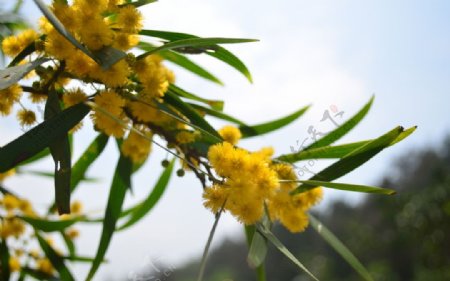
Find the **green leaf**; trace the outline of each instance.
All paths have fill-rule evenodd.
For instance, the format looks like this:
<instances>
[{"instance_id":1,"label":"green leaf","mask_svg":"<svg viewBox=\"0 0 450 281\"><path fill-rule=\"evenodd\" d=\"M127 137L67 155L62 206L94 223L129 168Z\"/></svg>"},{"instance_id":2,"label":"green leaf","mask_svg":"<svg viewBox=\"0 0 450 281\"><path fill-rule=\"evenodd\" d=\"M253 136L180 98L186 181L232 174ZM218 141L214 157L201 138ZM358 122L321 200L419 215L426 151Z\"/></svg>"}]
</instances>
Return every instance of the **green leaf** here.
<instances>
[{"instance_id":1,"label":"green leaf","mask_svg":"<svg viewBox=\"0 0 450 281\"><path fill-rule=\"evenodd\" d=\"M186 91L173 84L172 83L169 87L169 88L172 92L178 96L192 100L204 103L208 105L215 110L219 111L223 111L224 102L219 100L213 100L205 99L196 95Z\"/></svg>"},{"instance_id":2,"label":"green leaf","mask_svg":"<svg viewBox=\"0 0 450 281\"><path fill-rule=\"evenodd\" d=\"M55 200L59 215L70 213L70 196L71 192L70 188L71 172L71 151L69 141L68 134L67 132L60 137L54 140L48 145L55 164L55 172L54 176L55 190ZM60 105L58 96L55 90L51 90L49 93L45 108L44 116L46 120L59 115L62 111Z\"/></svg>"},{"instance_id":3,"label":"green leaf","mask_svg":"<svg viewBox=\"0 0 450 281\"><path fill-rule=\"evenodd\" d=\"M68 251L70 255L70 256L74 256L76 251L75 245L72 239L68 237L68 236L64 231L60 231L61 237L62 237L64 242L66 245Z\"/></svg>"},{"instance_id":4,"label":"green leaf","mask_svg":"<svg viewBox=\"0 0 450 281\"><path fill-rule=\"evenodd\" d=\"M19 216L20 219L26 222L35 228L41 231L46 232L52 232L65 230L67 228L71 226L77 222L82 220L86 218L83 217L73 218L61 220L47 220L39 218L30 217L24 216Z\"/></svg>"},{"instance_id":5,"label":"green leaf","mask_svg":"<svg viewBox=\"0 0 450 281\"><path fill-rule=\"evenodd\" d=\"M239 125L249 127L245 123L229 115L219 111L212 109L204 107L200 105L189 103L190 106L201 112L214 117L227 121L234 123Z\"/></svg>"},{"instance_id":6,"label":"green leaf","mask_svg":"<svg viewBox=\"0 0 450 281\"><path fill-rule=\"evenodd\" d=\"M93 141L83 153L77 161L73 166L72 170L71 187L72 193L76 188L81 180L85 179L86 173L89 168L97 158L104 150L108 142L109 138L107 135L100 133Z\"/></svg>"},{"instance_id":7,"label":"green leaf","mask_svg":"<svg viewBox=\"0 0 450 281\"><path fill-rule=\"evenodd\" d=\"M161 51L160 54L163 58L186 69L187 70L205 79L218 84L223 86L223 84L218 78L202 67L185 56L173 51L168 50L164 51ZM140 42L138 46L141 49L145 51L149 51L157 48L148 43L144 42Z\"/></svg>"},{"instance_id":8,"label":"green leaf","mask_svg":"<svg viewBox=\"0 0 450 281\"><path fill-rule=\"evenodd\" d=\"M305 148L304 150L321 147L329 145L333 143L342 137L355 127L366 115L371 107L374 99L374 95L369 101L360 111L347 121L337 128L329 133L325 136ZM321 120L325 120L326 117L324 113L324 118Z\"/></svg>"},{"instance_id":9,"label":"green leaf","mask_svg":"<svg viewBox=\"0 0 450 281\"><path fill-rule=\"evenodd\" d=\"M309 106L306 106L289 115L279 119L264 123L256 125L250 126L240 126L239 128L242 134L242 137L245 138L256 136L268 133L281 128L291 123L304 114L309 108Z\"/></svg>"},{"instance_id":10,"label":"green leaf","mask_svg":"<svg viewBox=\"0 0 450 281\"><path fill-rule=\"evenodd\" d=\"M371 281L373 280L371 276L364 266L361 263L343 243L329 230L319 221L315 217L310 214L309 219L312 226L324 240L328 242L332 248L334 248L338 254L346 260L364 280Z\"/></svg>"},{"instance_id":11,"label":"green leaf","mask_svg":"<svg viewBox=\"0 0 450 281\"><path fill-rule=\"evenodd\" d=\"M126 56L126 53L111 47L107 46L97 51L92 52L89 50L72 36L65 28L64 26L52 12L45 3L40 0L34 0L35 3L44 15L57 31L71 43L77 48L93 59L95 61L104 69L108 69L117 62Z\"/></svg>"},{"instance_id":12,"label":"green leaf","mask_svg":"<svg viewBox=\"0 0 450 281\"><path fill-rule=\"evenodd\" d=\"M92 280L105 256L115 230L117 221L119 219L127 190L131 187L131 182L132 164L129 158L121 154L116 168L111 186L108 200L104 217L103 226L100 241L96 255L86 280Z\"/></svg>"},{"instance_id":13,"label":"green leaf","mask_svg":"<svg viewBox=\"0 0 450 281\"><path fill-rule=\"evenodd\" d=\"M10 258L9 249L7 245L7 241L3 238L0 237L0 280L5 280L5 281L10 279L10 273L9 260Z\"/></svg>"},{"instance_id":14,"label":"green leaf","mask_svg":"<svg viewBox=\"0 0 450 281\"><path fill-rule=\"evenodd\" d=\"M396 128L383 135L376 139L357 149L346 155L341 159L331 165L312 177L310 180L331 181L336 179L352 171L366 162L387 147L404 131L402 127L396 127ZM311 185L304 184L295 190L293 193L297 193L301 192L306 188L311 187Z\"/></svg>"},{"instance_id":15,"label":"green leaf","mask_svg":"<svg viewBox=\"0 0 450 281\"><path fill-rule=\"evenodd\" d=\"M20 80L26 75L40 65L48 61L49 59L48 58L44 58L42 57L30 62L20 65L14 66L1 70L0 71L0 90L6 89Z\"/></svg>"},{"instance_id":16,"label":"green leaf","mask_svg":"<svg viewBox=\"0 0 450 281\"><path fill-rule=\"evenodd\" d=\"M306 273L313 279L318 281L318 279L300 262L278 239L270 230L264 227L263 227L259 224L257 224L257 228L260 233L267 239L284 255L289 259L302 270Z\"/></svg>"},{"instance_id":17,"label":"green leaf","mask_svg":"<svg viewBox=\"0 0 450 281\"><path fill-rule=\"evenodd\" d=\"M297 182L303 183L309 187L305 190L300 186L296 189L304 191L320 186L341 190L359 192L368 193L372 193L390 195L397 193L395 190L382 188L378 187L362 185L358 185L342 183L337 183L324 181L308 180L298 180Z\"/></svg>"},{"instance_id":18,"label":"green leaf","mask_svg":"<svg viewBox=\"0 0 450 281\"><path fill-rule=\"evenodd\" d=\"M51 144L54 140L59 139L67 133L72 128L77 124L89 113L90 109L87 105L81 103L68 108L57 115L36 126L0 149L0 168L0 172L5 172L16 166L37 154Z\"/></svg>"},{"instance_id":19,"label":"green leaf","mask_svg":"<svg viewBox=\"0 0 450 281\"><path fill-rule=\"evenodd\" d=\"M290 163L294 163L298 161L310 159L328 159L341 158L355 150L362 147L375 139L370 139L372 140L368 140L345 144L333 146L327 146L318 148L314 148L306 150L301 150L297 152L280 156L274 159L281 161ZM416 127L412 127L400 133L400 134L394 141L390 143L390 147L391 146L399 142L407 137L415 131ZM291 146L291 151L295 151L295 148Z\"/></svg>"},{"instance_id":20,"label":"green leaf","mask_svg":"<svg viewBox=\"0 0 450 281\"><path fill-rule=\"evenodd\" d=\"M21 275L22 273L24 274L32 277L37 280L42 280L57 281L61 281L61 279L57 278L56 278L52 275L47 274L37 270L33 269L29 267L23 267L21 270Z\"/></svg>"},{"instance_id":21,"label":"green leaf","mask_svg":"<svg viewBox=\"0 0 450 281\"><path fill-rule=\"evenodd\" d=\"M244 227L246 236L247 244L249 247L249 251L247 259L248 265L255 267L255 271L258 281L266 281L266 275L264 262L267 252L267 241L260 233L256 231L256 227L253 225L245 225ZM263 239L265 243L260 243L261 239Z\"/></svg>"},{"instance_id":22,"label":"green leaf","mask_svg":"<svg viewBox=\"0 0 450 281\"><path fill-rule=\"evenodd\" d=\"M151 3L157 2L157 0L138 0L136 1L135 1L128 3L121 4L120 6L124 6L131 5L137 8Z\"/></svg>"},{"instance_id":23,"label":"green leaf","mask_svg":"<svg viewBox=\"0 0 450 281\"><path fill-rule=\"evenodd\" d=\"M8 67L10 67L14 66L18 64L29 55L36 51L36 46L35 42L32 42L21 51L9 64ZM43 36L40 37L43 38Z\"/></svg>"},{"instance_id":24,"label":"green leaf","mask_svg":"<svg viewBox=\"0 0 450 281\"><path fill-rule=\"evenodd\" d=\"M189 105L181 100L178 96L173 93L169 87L169 89L164 96L164 102L172 106L181 112L185 116L189 119L193 126L194 125L204 133L205 137L209 136L209 140L213 143L216 143L222 141L222 139L215 129Z\"/></svg>"},{"instance_id":25,"label":"green leaf","mask_svg":"<svg viewBox=\"0 0 450 281\"><path fill-rule=\"evenodd\" d=\"M242 74L247 78L249 82L252 82L252 78L250 72L242 61L232 53L220 46L215 46L214 52L206 52L206 54L216 58L229 65L234 68ZM165 31L151 30L141 30L140 34L143 35L160 38L171 41L194 38L199 38L199 37L192 35L184 33L169 32Z\"/></svg>"},{"instance_id":26,"label":"green leaf","mask_svg":"<svg viewBox=\"0 0 450 281\"><path fill-rule=\"evenodd\" d=\"M243 43L254 42L259 41L254 39L232 38L217 38L213 37L211 38L196 38L182 39L174 41L169 42L163 45L152 50L146 52L138 56L137 59L142 59L149 55L157 53L164 50L171 50L180 48L193 47L205 47L214 50L216 44L228 44Z\"/></svg>"},{"instance_id":27,"label":"green leaf","mask_svg":"<svg viewBox=\"0 0 450 281\"><path fill-rule=\"evenodd\" d=\"M42 159L47 156L50 155L50 150L46 148L38 153L32 157L22 162L20 165L23 166L30 164Z\"/></svg>"},{"instance_id":28,"label":"green leaf","mask_svg":"<svg viewBox=\"0 0 450 281\"><path fill-rule=\"evenodd\" d=\"M68 281L75 280L70 272L66 266L62 257L58 255L58 253L50 246L46 240L42 238L38 232L36 230L35 234L37 238L41 248L56 270L59 274L59 277L63 280Z\"/></svg>"},{"instance_id":29,"label":"green leaf","mask_svg":"<svg viewBox=\"0 0 450 281\"><path fill-rule=\"evenodd\" d=\"M130 214L128 220L122 226L117 229L122 230L127 228L133 225L137 222L141 220L144 216L148 214L151 209L155 206L164 193L169 182L173 169L175 161L173 159L167 168L163 172L159 178L151 193L150 193L146 199L136 206Z\"/></svg>"}]
</instances>

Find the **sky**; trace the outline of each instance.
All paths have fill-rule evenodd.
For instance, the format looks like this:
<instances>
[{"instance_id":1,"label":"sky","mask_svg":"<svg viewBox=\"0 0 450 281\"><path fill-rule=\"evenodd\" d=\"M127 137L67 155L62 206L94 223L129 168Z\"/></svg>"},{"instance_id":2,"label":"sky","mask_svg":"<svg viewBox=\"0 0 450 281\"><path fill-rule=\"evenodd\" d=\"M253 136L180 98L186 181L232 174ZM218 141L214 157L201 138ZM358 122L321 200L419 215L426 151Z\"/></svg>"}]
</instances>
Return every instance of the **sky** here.
<instances>
[{"instance_id":1,"label":"sky","mask_svg":"<svg viewBox=\"0 0 450 281\"><path fill-rule=\"evenodd\" d=\"M146 18L144 28L184 32L206 37L258 38L260 42L226 46L244 61L253 75L254 83L250 84L244 77L225 64L199 56L192 57L219 77L226 84L222 88L168 64L177 74L177 85L205 97L225 100L226 112L252 125L277 118L310 104L312 109L300 120L272 134L241 142L242 147L254 150L264 146L274 146L277 155L290 152L290 147L308 137L307 128L313 126L323 133L332 129L334 125L320 121L325 110L334 108L344 112L343 119L348 118L356 112L375 94L375 101L366 119L338 143L344 143L377 137L398 125L409 127L417 124L418 130L403 142L386 150L362 167L341 178L339 182L366 184L377 184L381 176L395 172L390 168L399 156L421 147L437 145L450 131L450 120L448 112L450 101L450 34L448 30L450 23L450 2L446 1L272 1L162 0L140 9ZM200 256L213 222L213 216L201 206L201 185L190 173L183 178L172 178L167 192L148 217L136 226L115 235L107 255L109 262L99 271L96 280L110 280L119 276L130 277L140 269L147 268L153 263L163 263L176 267L195 256ZM110 142L105 152L92 168L89 175L100 179L99 183L82 185L73 197L83 201L88 212L100 216L106 203L111 176L117 157L115 144ZM127 205L138 201L150 191L161 170L160 161L166 157L166 153L155 147L150 162L133 178L134 194L127 197ZM5 185L14 187L18 193L33 197L41 206L53 199L52 182L48 180L24 175L8 181ZM89 225L81 226L81 236L77 243L82 254L93 255L98 241L100 228ZM215 244L226 238L237 239L242 238L242 227L231 216L224 216L219 224ZM320 209L338 199L357 203L361 196L353 193L327 190ZM12 119L1 120L0 144L4 144L20 134ZM75 138L75 159L94 137L89 124ZM25 0L24 13L32 22L41 15L31 0ZM35 170L52 170L51 161L43 161L34 166ZM320 163L314 162L309 169L316 173L331 162ZM72 270L81 276L89 269L85 266L74 265ZM219 127L226 123L211 119L212 123Z\"/></svg>"}]
</instances>

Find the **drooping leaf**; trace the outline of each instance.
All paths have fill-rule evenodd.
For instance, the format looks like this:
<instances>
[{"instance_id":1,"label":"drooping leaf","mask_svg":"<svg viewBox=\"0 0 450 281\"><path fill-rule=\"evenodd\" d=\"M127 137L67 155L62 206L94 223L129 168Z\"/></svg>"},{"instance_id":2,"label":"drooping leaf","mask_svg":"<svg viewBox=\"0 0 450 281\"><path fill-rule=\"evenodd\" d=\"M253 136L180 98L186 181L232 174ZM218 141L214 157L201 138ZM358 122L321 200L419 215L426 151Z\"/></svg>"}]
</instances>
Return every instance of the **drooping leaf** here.
<instances>
[{"instance_id":1,"label":"drooping leaf","mask_svg":"<svg viewBox=\"0 0 450 281\"><path fill-rule=\"evenodd\" d=\"M9 249L7 245L6 239L0 237L0 280L9 280L10 278L10 273L9 260L10 258Z\"/></svg>"},{"instance_id":2,"label":"drooping leaf","mask_svg":"<svg viewBox=\"0 0 450 281\"><path fill-rule=\"evenodd\" d=\"M296 189L299 191L305 191L310 189L314 186L316 187L321 186L329 188L348 191L368 193L391 195L396 193L395 190L382 188L378 187L364 185L360 185L341 183L337 183L324 181L310 180L298 180L297 182L304 183L307 187L303 189L301 185Z\"/></svg>"},{"instance_id":3,"label":"drooping leaf","mask_svg":"<svg viewBox=\"0 0 450 281\"><path fill-rule=\"evenodd\" d=\"M134 1L127 3L121 4L120 6L132 5L136 7L136 8L152 3L159 1L157 0L136 0L138 1Z\"/></svg>"},{"instance_id":4,"label":"drooping leaf","mask_svg":"<svg viewBox=\"0 0 450 281\"><path fill-rule=\"evenodd\" d=\"M374 99L373 96L366 105L357 113L347 121L337 128L329 133L325 136L305 148L304 150L326 146L331 144L338 140L346 134L358 124L366 115L370 109ZM327 111L325 111L324 118L321 120L325 120L327 116L325 116L326 113L330 113Z\"/></svg>"},{"instance_id":5,"label":"drooping leaf","mask_svg":"<svg viewBox=\"0 0 450 281\"><path fill-rule=\"evenodd\" d=\"M319 221L315 217L310 214L309 216L309 220L312 226L324 240L328 242L331 247L336 250L337 253L347 261L364 280L371 281L373 280L370 274L367 270L361 263L343 243L329 230Z\"/></svg>"},{"instance_id":6,"label":"drooping leaf","mask_svg":"<svg viewBox=\"0 0 450 281\"><path fill-rule=\"evenodd\" d=\"M159 178L151 193L140 204L136 206L130 214L128 219L123 225L118 228L118 230L122 230L127 228L133 225L137 222L141 220L144 216L148 214L150 211L157 203L164 193L169 182L173 169L175 161L173 159L167 168L163 172Z\"/></svg>"},{"instance_id":7,"label":"drooping leaf","mask_svg":"<svg viewBox=\"0 0 450 281\"><path fill-rule=\"evenodd\" d=\"M327 181L331 181L336 179L352 171L366 162L387 147L404 131L402 127L396 127L396 128L383 135L378 138L355 150L350 153L312 177L310 180ZM303 184L292 193L299 193L306 188L311 187L311 185Z\"/></svg>"},{"instance_id":8,"label":"drooping leaf","mask_svg":"<svg viewBox=\"0 0 450 281\"><path fill-rule=\"evenodd\" d=\"M64 260L48 243L37 231L35 231L35 235L38 240L40 246L43 251L48 259L49 259L55 269L59 274L59 276L62 280L73 281L75 280L69 270L65 264Z\"/></svg>"},{"instance_id":9,"label":"drooping leaf","mask_svg":"<svg viewBox=\"0 0 450 281\"><path fill-rule=\"evenodd\" d=\"M317 281L319 280L300 262L279 240L270 230L264 227L263 227L259 224L257 224L257 228L260 233L269 241L284 255L296 265L313 279Z\"/></svg>"},{"instance_id":10,"label":"drooping leaf","mask_svg":"<svg viewBox=\"0 0 450 281\"><path fill-rule=\"evenodd\" d=\"M201 66L196 63L185 56L173 51L167 50L165 51L161 51L159 54L165 59L205 79L218 84L223 86L223 84L217 77ZM141 49L145 51L149 51L157 48L148 43L144 42L140 42L138 46Z\"/></svg>"},{"instance_id":11,"label":"drooping leaf","mask_svg":"<svg viewBox=\"0 0 450 281\"><path fill-rule=\"evenodd\" d=\"M48 220L39 218L23 216L20 216L19 218L34 227L34 228L44 232L52 232L65 230L67 228L71 226L77 222L84 220L84 217L73 218L61 220Z\"/></svg>"},{"instance_id":12,"label":"drooping leaf","mask_svg":"<svg viewBox=\"0 0 450 281\"><path fill-rule=\"evenodd\" d=\"M215 129L189 105L183 101L169 89L164 96L164 101L175 108L179 111L190 120L190 122L202 131L204 136L209 138L212 143L216 143L222 140L222 139Z\"/></svg>"},{"instance_id":13,"label":"drooping leaf","mask_svg":"<svg viewBox=\"0 0 450 281\"><path fill-rule=\"evenodd\" d=\"M7 69L0 70L0 90L5 89L16 83L20 80L26 75L40 65L48 61L48 58L39 58L31 62L6 68Z\"/></svg>"},{"instance_id":14,"label":"drooping leaf","mask_svg":"<svg viewBox=\"0 0 450 281\"><path fill-rule=\"evenodd\" d=\"M328 146L303 150L289 154L279 156L275 159L277 160L290 163L294 163L298 161L310 159L328 159L341 158L355 150L362 147L375 139L370 140L362 141L340 145L332 146ZM391 146L399 142L407 137L415 131L416 127L414 126L400 133L400 135L389 145ZM291 147L292 152L297 148Z\"/></svg>"},{"instance_id":15,"label":"drooping leaf","mask_svg":"<svg viewBox=\"0 0 450 281\"><path fill-rule=\"evenodd\" d=\"M44 15L57 31L65 38L77 48L93 59L95 61L104 69L108 69L117 62L126 56L126 53L112 47L107 46L97 51L92 52L83 45L78 41L76 40L74 36L70 34L64 26L52 12L45 3L40 0L34 0L35 3Z\"/></svg>"},{"instance_id":16,"label":"drooping leaf","mask_svg":"<svg viewBox=\"0 0 450 281\"><path fill-rule=\"evenodd\" d=\"M238 71L242 74L247 78L249 82L252 82L252 78L250 73L248 69L243 62L232 53L220 46L215 46L214 51L205 52L206 54L216 58L229 65ZM194 38L200 38L190 34L163 31L153 30L141 30L140 34L153 37L160 38L171 41Z\"/></svg>"},{"instance_id":17,"label":"drooping leaf","mask_svg":"<svg viewBox=\"0 0 450 281\"><path fill-rule=\"evenodd\" d=\"M72 128L82 120L90 111L90 107L82 103L80 103L64 110L59 114L43 122L20 136L0 149L0 159L3 159L0 163L0 172L5 172L34 156L47 147L55 140L59 139L63 136Z\"/></svg>"},{"instance_id":18,"label":"drooping leaf","mask_svg":"<svg viewBox=\"0 0 450 281\"><path fill-rule=\"evenodd\" d=\"M54 180L55 196L55 201L59 215L70 213L70 196L71 192L70 188L71 172L71 150L68 136L68 132L64 133L61 137L53 140L49 145L50 152L53 158L55 166ZM53 117L58 116L62 112L56 91L52 90L48 93L48 98L46 103L44 117L46 121Z\"/></svg>"},{"instance_id":19,"label":"drooping leaf","mask_svg":"<svg viewBox=\"0 0 450 281\"><path fill-rule=\"evenodd\" d=\"M281 128L291 123L297 119L305 113L309 108L309 106L306 106L287 116L268 122L256 125L248 126L239 126L243 138L246 138L260 135L268 133Z\"/></svg>"},{"instance_id":20,"label":"drooping leaf","mask_svg":"<svg viewBox=\"0 0 450 281\"><path fill-rule=\"evenodd\" d=\"M132 164L129 158L121 154L116 168L111 186L107 204L103 222L103 226L100 240L96 255L86 280L92 280L105 256L115 230L117 221L120 217L123 203L125 198L126 192L131 186L131 180Z\"/></svg>"},{"instance_id":21,"label":"drooping leaf","mask_svg":"<svg viewBox=\"0 0 450 281\"><path fill-rule=\"evenodd\" d=\"M146 52L138 56L137 59L142 59L149 55L157 53L164 50L171 50L180 48L193 47L205 47L209 49L215 50L215 45L220 44L230 44L241 43L254 42L259 41L254 39L232 38L220 38L213 37L209 38L196 38L182 39L170 42L163 45L152 50Z\"/></svg>"},{"instance_id":22,"label":"drooping leaf","mask_svg":"<svg viewBox=\"0 0 450 281\"><path fill-rule=\"evenodd\" d=\"M250 127L243 122L223 112L201 106L201 105L189 103L190 107L191 106L200 112L202 112L206 114L214 117L240 125L244 127Z\"/></svg>"},{"instance_id":23,"label":"drooping leaf","mask_svg":"<svg viewBox=\"0 0 450 281\"><path fill-rule=\"evenodd\" d=\"M169 87L169 88L173 93L181 97L200 102L204 103L208 105L215 110L219 111L223 111L224 102L219 100L212 100L203 98L196 95L192 93L186 91L173 84L172 83Z\"/></svg>"},{"instance_id":24,"label":"drooping leaf","mask_svg":"<svg viewBox=\"0 0 450 281\"><path fill-rule=\"evenodd\" d=\"M93 141L83 153L77 161L73 166L72 170L71 189L72 193L75 190L81 180L85 179L86 173L89 168L97 158L103 151L108 143L109 137L106 135L100 133Z\"/></svg>"}]
</instances>

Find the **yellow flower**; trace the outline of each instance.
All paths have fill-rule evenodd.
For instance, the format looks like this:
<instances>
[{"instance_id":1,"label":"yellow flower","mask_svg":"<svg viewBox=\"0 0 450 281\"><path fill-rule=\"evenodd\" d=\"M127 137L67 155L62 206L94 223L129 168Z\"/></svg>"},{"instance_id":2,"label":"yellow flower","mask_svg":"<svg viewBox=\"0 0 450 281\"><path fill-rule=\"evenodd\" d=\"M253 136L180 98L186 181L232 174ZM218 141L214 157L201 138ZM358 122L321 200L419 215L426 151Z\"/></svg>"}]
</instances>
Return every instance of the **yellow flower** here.
<instances>
[{"instance_id":1,"label":"yellow flower","mask_svg":"<svg viewBox=\"0 0 450 281\"><path fill-rule=\"evenodd\" d=\"M139 42L139 38L136 34L132 34L123 32L117 32L114 39L113 46L114 47L124 51L126 51L133 47L135 47Z\"/></svg>"},{"instance_id":2,"label":"yellow flower","mask_svg":"<svg viewBox=\"0 0 450 281\"><path fill-rule=\"evenodd\" d=\"M309 223L307 214L304 212L298 212L293 211L289 212L282 212L282 213L279 218L281 223L291 232L295 233L297 232L301 232L305 230Z\"/></svg>"},{"instance_id":3,"label":"yellow flower","mask_svg":"<svg viewBox=\"0 0 450 281\"><path fill-rule=\"evenodd\" d=\"M21 126L28 126L33 125L36 121L36 116L34 112L30 110L24 109L22 109L17 112L17 117Z\"/></svg>"},{"instance_id":4,"label":"yellow flower","mask_svg":"<svg viewBox=\"0 0 450 281\"><path fill-rule=\"evenodd\" d=\"M52 56L56 58L61 60L70 59L75 53L77 49L66 39L60 34L56 30L52 30L47 34L44 45L45 47L45 51Z\"/></svg>"},{"instance_id":5,"label":"yellow flower","mask_svg":"<svg viewBox=\"0 0 450 281\"><path fill-rule=\"evenodd\" d=\"M79 232L78 230L74 228L71 228L67 230L66 229L65 233L69 238L73 240L74 239L78 237L79 236Z\"/></svg>"},{"instance_id":6,"label":"yellow flower","mask_svg":"<svg viewBox=\"0 0 450 281\"><path fill-rule=\"evenodd\" d=\"M105 46L111 45L113 41L114 33L108 26L105 22L102 17L98 16L94 16L88 18L83 21L79 30L79 34L82 42L91 50L98 50Z\"/></svg>"},{"instance_id":7,"label":"yellow flower","mask_svg":"<svg viewBox=\"0 0 450 281\"><path fill-rule=\"evenodd\" d=\"M126 139L121 146L121 150L123 154L131 159L133 163L142 163L148 156L151 150L151 141L150 141L137 133L133 131L131 131ZM137 128L145 135L149 138L153 137L152 136L151 131Z\"/></svg>"},{"instance_id":8,"label":"yellow flower","mask_svg":"<svg viewBox=\"0 0 450 281\"><path fill-rule=\"evenodd\" d=\"M38 270L39 271L50 275L53 274L54 270L53 266L48 258L42 258L44 259L40 259L36 260L36 266Z\"/></svg>"},{"instance_id":9,"label":"yellow flower","mask_svg":"<svg viewBox=\"0 0 450 281\"><path fill-rule=\"evenodd\" d=\"M52 9L54 13L64 26L67 29L72 32L76 30L79 26L80 22L79 23L79 18L77 14L77 11L72 7L60 1L54 1L52 5Z\"/></svg>"},{"instance_id":10,"label":"yellow flower","mask_svg":"<svg viewBox=\"0 0 450 281\"><path fill-rule=\"evenodd\" d=\"M203 200L204 200L203 204L206 208L210 209L213 213L217 213L221 208L224 204L226 199L227 199L227 189L219 185L214 185L205 189L204 188L203 196Z\"/></svg>"},{"instance_id":11,"label":"yellow flower","mask_svg":"<svg viewBox=\"0 0 450 281\"><path fill-rule=\"evenodd\" d=\"M97 129L110 136L114 136L116 138L122 138L125 133L125 129L122 125L122 124L108 116L100 112L95 111L92 116L95 127ZM116 118L117 118L123 122L127 122L127 118L126 120L123 116L116 116Z\"/></svg>"},{"instance_id":12,"label":"yellow flower","mask_svg":"<svg viewBox=\"0 0 450 281\"><path fill-rule=\"evenodd\" d=\"M228 142L232 144L232 145L236 145L240 139L241 139L242 135L239 129L233 126L229 125L227 125L220 129L218 132L223 139L223 140Z\"/></svg>"},{"instance_id":13,"label":"yellow flower","mask_svg":"<svg viewBox=\"0 0 450 281\"><path fill-rule=\"evenodd\" d=\"M47 95L43 93L31 92L29 93L29 97L32 103L38 103L46 101L48 97Z\"/></svg>"},{"instance_id":14,"label":"yellow flower","mask_svg":"<svg viewBox=\"0 0 450 281\"><path fill-rule=\"evenodd\" d=\"M0 99L6 101L13 103L19 101L22 94L22 88L16 83L9 87L0 91Z\"/></svg>"},{"instance_id":15,"label":"yellow flower","mask_svg":"<svg viewBox=\"0 0 450 281\"><path fill-rule=\"evenodd\" d=\"M4 210L10 211L14 209L19 207L19 202L18 198L10 194L5 194L2 201L3 207L6 209Z\"/></svg>"},{"instance_id":16,"label":"yellow flower","mask_svg":"<svg viewBox=\"0 0 450 281\"><path fill-rule=\"evenodd\" d=\"M141 13L133 6L131 5L127 5L124 7L119 9L117 19L117 23L120 29L121 28L123 32L137 33L142 27L142 17Z\"/></svg>"},{"instance_id":17,"label":"yellow flower","mask_svg":"<svg viewBox=\"0 0 450 281\"><path fill-rule=\"evenodd\" d=\"M98 80L106 85L110 87L117 87L124 86L128 81L128 77L130 74L130 70L125 60L121 60L108 69L106 70L101 69L101 66L95 65L93 69L90 73L90 76Z\"/></svg>"},{"instance_id":18,"label":"yellow flower","mask_svg":"<svg viewBox=\"0 0 450 281\"><path fill-rule=\"evenodd\" d=\"M13 103L9 101L5 100L0 100L0 113L2 116L6 116L10 114L13 106Z\"/></svg>"},{"instance_id":19,"label":"yellow flower","mask_svg":"<svg viewBox=\"0 0 450 281\"><path fill-rule=\"evenodd\" d=\"M23 49L34 42L35 40L39 38L39 36L35 30L31 29L26 29L28 30L25 30L21 33L17 35L18 40L22 47L22 49Z\"/></svg>"},{"instance_id":20,"label":"yellow flower","mask_svg":"<svg viewBox=\"0 0 450 281\"><path fill-rule=\"evenodd\" d=\"M63 101L66 108L77 104L83 102L87 100L87 95L79 88L75 88L64 93L63 97Z\"/></svg>"},{"instance_id":21,"label":"yellow flower","mask_svg":"<svg viewBox=\"0 0 450 281\"><path fill-rule=\"evenodd\" d=\"M5 54L9 56L13 57L20 53L23 47L20 42L16 36L10 36L5 38L4 38L2 42L2 49Z\"/></svg>"},{"instance_id":22,"label":"yellow flower","mask_svg":"<svg viewBox=\"0 0 450 281\"><path fill-rule=\"evenodd\" d=\"M0 182L5 181L3 180L15 174L15 169L13 169L15 168L11 169L3 173L0 173Z\"/></svg>"},{"instance_id":23,"label":"yellow flower","mask_svg":"<svg viewBox=\"0 0 450 281\"><path fill-rule=\"evenodd\" d=\"M123 99L120 95L115 92L111 90L107 90L101 92L95 96L94 101L97 105L110 113L110 114L119 116L123 111L122 108L125 104L125 99Z\"/></svg>"},{"instance_id":24,"label":"yellow flower","mask_svg":"<svg viewBox=\"0 0 450 281\"><path fill-rule=\"evenodd\" d=\"M187 131L182 131L176 134L176 139L177 143L182 144L190 143L195 141L196 137L196 136L195 132Z\"/></svg>"},{"instance_id":25,"label":"yellow flower","mask_svg":"<svg viewBox=\"0 0 450 281\"><path fill-rule=\"evenodd\" d=\"M94 60L79 50L77 50L71 57L67 59L66 64L67 62L67 68L69 71L77 76L82 78L86 76L86 75L94 70L96 63Z\"/></svg>"},{"instance_id":26,"label":"yellow flower","mask_svg":"<svg viewBox=\"0 0 450 281\"><path fill-rule=\"evenodd\" d=\"M72 202L71 207L71 213L77 215L82 213L83 207L82 203L81 202L76 200L77 201Z\"/></svg>"},{"instance_id":27,"label":"yellow flower","mask_svg":"<svg viewBox=\"0 0 450 281\"><path fill-rule=\"evenodd\" d=\"M10 257L9 260L9 267L11 272L16 272L20 270L21 266L18 258L16 257Z\"/></svg>"}]
</instances>

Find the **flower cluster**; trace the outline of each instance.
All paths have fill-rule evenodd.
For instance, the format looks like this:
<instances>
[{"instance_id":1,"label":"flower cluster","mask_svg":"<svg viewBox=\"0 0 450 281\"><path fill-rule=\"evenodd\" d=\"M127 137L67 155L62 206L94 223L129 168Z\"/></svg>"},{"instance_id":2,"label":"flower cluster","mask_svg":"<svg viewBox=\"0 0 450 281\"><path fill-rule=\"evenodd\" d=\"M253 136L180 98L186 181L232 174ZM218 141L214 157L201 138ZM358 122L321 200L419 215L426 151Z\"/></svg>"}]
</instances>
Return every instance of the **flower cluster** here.
<instances>
[{"instance_id":1,"label":"flower cluster","mask_svg":"<svg viewBox=\"0 0 450 281\"><path fill-rule=\"evenodd\" d=\"M318 202L322 196L322 189L318 187L306 192L293 195L291 193L297 186L296 182L297 178L291 165L272 163L271 158L274 151L270 148L264 148L259 151L252 153L243 149L235 147L230 142L225 142L209 147L208 158L215 171L223 180L205 189L203 197L205 207L216 213L222 209L228 211L240 221L248 225L253 224L262 219L266 209L270 220L278 220L288 229L292 232L299 232L304 230L308 223L308 218L306 213L310 207Z\"/></svg>"}]
</instances>

